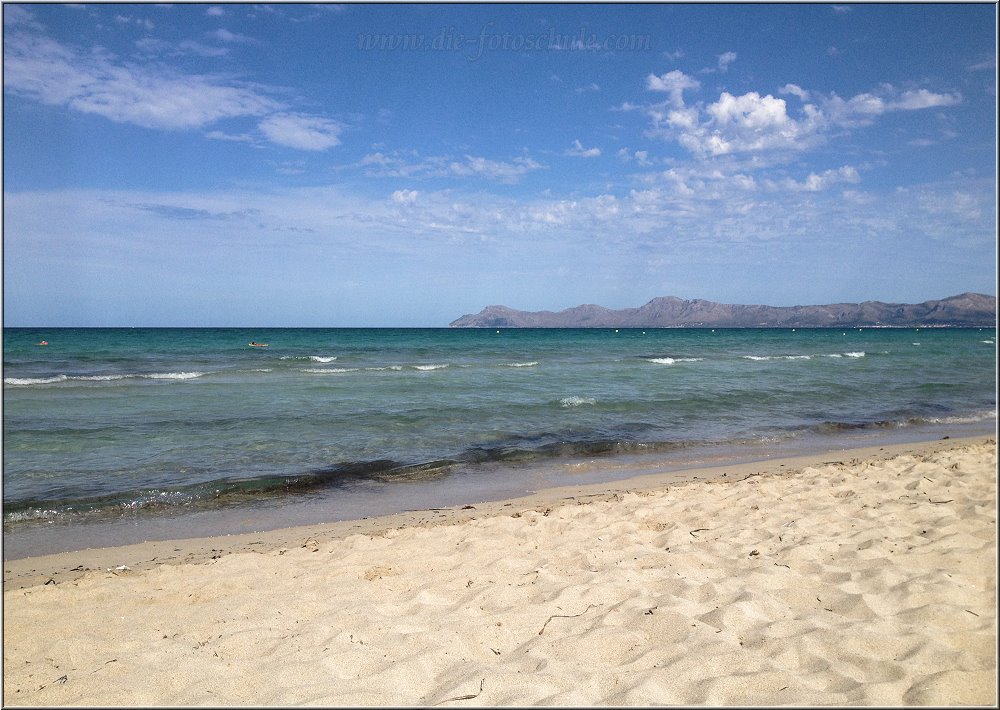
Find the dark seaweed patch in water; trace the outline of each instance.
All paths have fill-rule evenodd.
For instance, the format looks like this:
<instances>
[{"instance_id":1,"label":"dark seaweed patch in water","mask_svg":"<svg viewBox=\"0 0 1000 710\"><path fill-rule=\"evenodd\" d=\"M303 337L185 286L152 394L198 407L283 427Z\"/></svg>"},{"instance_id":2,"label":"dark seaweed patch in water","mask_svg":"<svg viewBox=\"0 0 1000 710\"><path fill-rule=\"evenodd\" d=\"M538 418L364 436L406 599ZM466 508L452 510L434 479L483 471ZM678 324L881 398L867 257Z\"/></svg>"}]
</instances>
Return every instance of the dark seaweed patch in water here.
<instances>
[{"instance_id":1,"label":"dark seaweed patch in water","mask_svg":"<svg viewBox=\"0 0 1000 710\"><path fill-rule=\"evenodd\" d=\"M417 474L407 469L427 469L427 464L418 467L404 466L390 460L347 463L326 469L285 476L265 476L242 479L231 478L161 489L140 489L102 496L49 500L30 499L5 503L4 525L46 520L55 522L85 519L115 518L133 514L154 514L173 511L179 508L196 509L210 509L291 495L302 495L363 479L381 478L396 472L401 476Z\"/></svg>"},{"instance_id":2,"label":"dark seaweed patch in water","mask_svg":"<svg viewBox=\"0 0 1000 710\"><path fill-rule=\"evenodd\" d=\"M567 459L622 454L637 454L673 451L686 445L682 442L647 442L617 438L597 439L572 439L546 435L538 437L515 437L507 446L471 447L453 458L414 463L403 463L388 459L343 463L298 474L262 476L250 478L229 478L169 488L146 488L107 495L57 499L31 499L5 502L4 528L40 522L64 523L138 516L166 515L182 510L209 510L279 499L286 496L306 496L367 480L385 483L419 482L439 478L459 470L469 471L489 464L520 465L548 459Z\"/></svg>"}]
</instances>

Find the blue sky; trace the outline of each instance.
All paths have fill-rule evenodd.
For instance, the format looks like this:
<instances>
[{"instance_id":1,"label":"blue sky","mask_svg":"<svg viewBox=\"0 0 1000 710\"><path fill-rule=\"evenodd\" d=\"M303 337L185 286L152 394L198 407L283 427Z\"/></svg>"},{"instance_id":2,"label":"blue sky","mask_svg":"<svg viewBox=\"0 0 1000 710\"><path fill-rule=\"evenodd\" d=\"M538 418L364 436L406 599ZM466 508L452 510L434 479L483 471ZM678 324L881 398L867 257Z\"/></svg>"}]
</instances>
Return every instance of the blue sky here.
<instances>
[{"instance_id":1,"label":"blue sky","mask_svg":"<svg viewBox=\"0 0 1000 710\"><path fill-rule=\"evenodd\" d=\"M3 5L4 325L159 326L438 326L490 304L552 311L584 303L630 308L664 295L738 303L786 305L872 300L914 302L969 291L996 293L996 7L992 5L500 5L8 4Z\"/></svg>"}]
</instances>

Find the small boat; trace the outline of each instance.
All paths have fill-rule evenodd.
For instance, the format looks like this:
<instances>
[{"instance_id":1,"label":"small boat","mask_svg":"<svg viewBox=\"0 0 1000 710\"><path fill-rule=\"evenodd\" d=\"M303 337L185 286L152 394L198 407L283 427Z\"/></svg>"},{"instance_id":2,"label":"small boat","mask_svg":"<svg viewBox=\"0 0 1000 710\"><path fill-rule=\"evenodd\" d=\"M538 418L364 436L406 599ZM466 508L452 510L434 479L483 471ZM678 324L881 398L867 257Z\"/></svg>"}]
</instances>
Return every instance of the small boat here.
<instances>
[{"instance_id":1,"label":"small boat","mask_svg":"<svg viewBox=\"0 0 1000 710\"><path fill-rule=\"evenodd\" d=\"M254 341L252 341L248 344L253 347L268 347L268 344L258 343Z\"/></svg>"}]
</instances>

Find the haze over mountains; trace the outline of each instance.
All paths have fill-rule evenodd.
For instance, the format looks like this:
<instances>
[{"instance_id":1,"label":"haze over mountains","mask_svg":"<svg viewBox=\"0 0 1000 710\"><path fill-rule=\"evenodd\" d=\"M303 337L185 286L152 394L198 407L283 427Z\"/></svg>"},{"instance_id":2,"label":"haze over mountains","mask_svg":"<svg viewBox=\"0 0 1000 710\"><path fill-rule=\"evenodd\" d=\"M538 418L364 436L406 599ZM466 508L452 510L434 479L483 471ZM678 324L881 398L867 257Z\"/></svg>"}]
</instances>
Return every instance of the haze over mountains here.
<instances>
[{"instance_id":1,"label":"haze over mountains","mask_svg":"<svg viewBox=\"0 0 1000 710\"><path fill-rule=\"evenodd\" d=\"M920 326L989 327L996 326L996 297L977 293L964 293L956 296L914 304L886 303L878 301L785 307L725 304L699 299L687 300L671 296L655 298L641 307L613 310L597 305L587 304L559 311L520 311L500 305L488 306L478 313L465 315L450 323L450 327L531 328L637 327L648 328L685 327L904 327Z\"/></svg>"}]
</instances>

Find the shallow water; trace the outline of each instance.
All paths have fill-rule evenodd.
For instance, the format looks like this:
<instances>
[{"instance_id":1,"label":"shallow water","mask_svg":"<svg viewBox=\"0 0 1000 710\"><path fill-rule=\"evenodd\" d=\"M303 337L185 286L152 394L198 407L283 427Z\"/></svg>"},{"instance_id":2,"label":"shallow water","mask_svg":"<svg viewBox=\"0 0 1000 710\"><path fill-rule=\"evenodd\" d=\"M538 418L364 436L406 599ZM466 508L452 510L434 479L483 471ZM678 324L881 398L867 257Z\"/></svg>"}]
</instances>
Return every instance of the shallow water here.
<instances>
[{"instance_id":1,"label":"shallow water","mask_svg":"<svg viewBox=\"0 0 1000 710\"><path fill-rule=\"evenodd\" d=\"M4 555L34 554L62 545L121 544L120 539L236 532L500 498L547 485L579 482L580 463L649 457L678 468L721 457L765 457L781 451L816 450L846 442L986 433L995 429L995 330L985 329L664 329L654 330L280 329L4 329ZM614 466L598 466L592 476L608 478Z\"/></svg>"}]
</instances>

